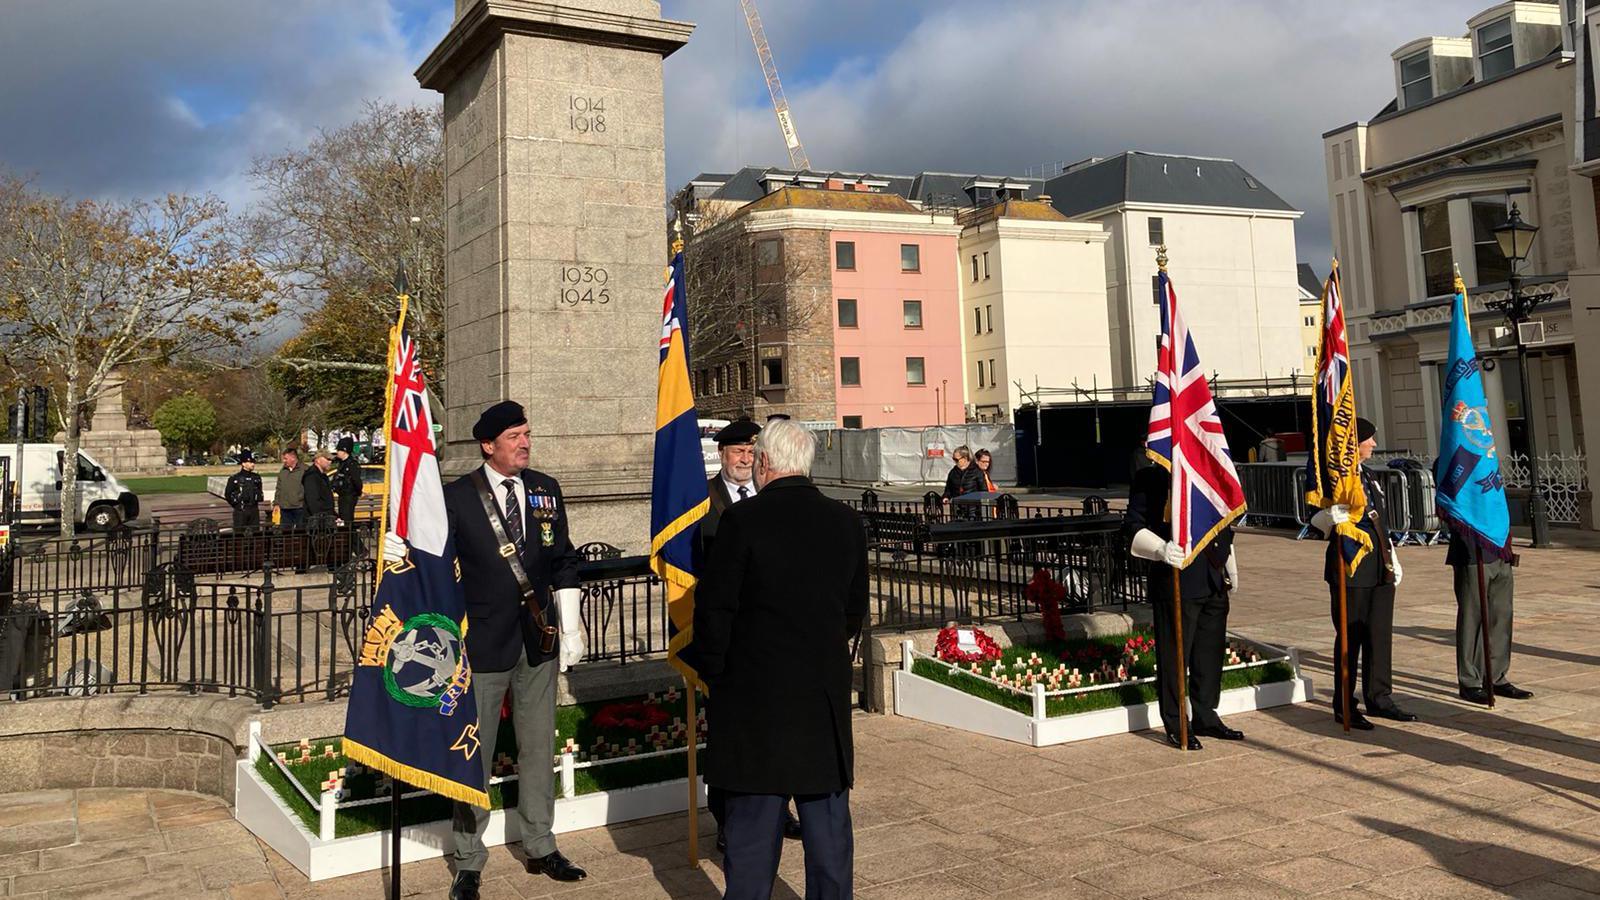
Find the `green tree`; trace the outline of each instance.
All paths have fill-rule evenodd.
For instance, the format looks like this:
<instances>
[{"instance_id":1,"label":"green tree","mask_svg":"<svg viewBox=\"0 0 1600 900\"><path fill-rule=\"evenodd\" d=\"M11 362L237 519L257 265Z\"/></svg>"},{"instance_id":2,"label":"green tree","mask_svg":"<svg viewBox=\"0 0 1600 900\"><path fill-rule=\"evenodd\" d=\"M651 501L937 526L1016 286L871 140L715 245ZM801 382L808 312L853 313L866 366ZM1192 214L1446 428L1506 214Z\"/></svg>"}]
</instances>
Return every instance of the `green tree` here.
<instances>
[{"instance_id":1,"label":"green tree","mask_svg":"<svg viewBox=\"0 0 1600 900\"><path fill-rule=\"evenodd\" d=\"M152 424L160 431L164 444L182 450L186 456L191 454L196 447L207 448L218 436L218 424L215 409L209 401L195 393L187 393L163 402L151 417Z\"/></svg>"}]
</instances>

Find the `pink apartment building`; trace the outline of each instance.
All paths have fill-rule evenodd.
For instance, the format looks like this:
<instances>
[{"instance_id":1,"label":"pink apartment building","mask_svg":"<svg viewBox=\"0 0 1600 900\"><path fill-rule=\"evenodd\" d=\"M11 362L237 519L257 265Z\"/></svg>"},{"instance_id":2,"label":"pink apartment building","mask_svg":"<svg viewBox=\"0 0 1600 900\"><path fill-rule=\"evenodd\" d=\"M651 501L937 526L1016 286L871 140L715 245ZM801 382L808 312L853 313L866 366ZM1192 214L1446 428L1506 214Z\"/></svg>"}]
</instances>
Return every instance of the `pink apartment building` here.
<instances>
[{"instance_id":1,"label":"pink apartment building","mask_svg":"<svg viewBox=\"0 0 1600 900\"><path fill-rule=\"evenodd\" d=\"M830 231L834 309L833 345L836 364L835 404L838 423L844 427L917 426L964 422L961 317L957 273L956 230L931 223L926 213L900 212L874 214L872 221Z\"/></svg>"}]
</instances>

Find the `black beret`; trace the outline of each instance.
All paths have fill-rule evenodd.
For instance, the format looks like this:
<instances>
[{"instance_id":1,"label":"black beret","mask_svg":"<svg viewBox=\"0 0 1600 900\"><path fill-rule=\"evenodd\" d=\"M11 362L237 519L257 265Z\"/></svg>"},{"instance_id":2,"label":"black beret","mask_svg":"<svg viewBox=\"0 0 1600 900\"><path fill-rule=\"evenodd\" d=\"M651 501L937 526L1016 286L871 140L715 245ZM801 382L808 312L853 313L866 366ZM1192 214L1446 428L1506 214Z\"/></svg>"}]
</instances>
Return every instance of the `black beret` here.
<instances>
[{"instance_id":1,"label":"black beret","mask_svg":"<svg viewBox=\"0 0 1600 900\"><path fill-rule=\"evenodd\" d=\"M1374 423L1365 418L1357 417L1356 422L1356 429L1359 442L1363 442L1376 436L1376 430Z\"/></svg>"},{"instance_id":2,"label":"black beret","mask_svg":"<svg viewBox=\"0 0 1600 900\"><path fill-rule=\"evenodd\" d=\"M782 413L774 413L767 416L767 421L769 422L777 420L790 420L791 416L788 414Z\"/></svg>"},{"instance_id":3,"label":"black beret","mask_svg":"<svg viewBox=\"0 0 1600 900\"><path fill-rule=\"evenodd\" d=\"M744 417L730 424L719 431L715 436L715 442L720 447L725 446L751 443L760 431L760 427L748 418Z\"/></svg>"},{"instance_id":4,"label":"black beret","mask_svg":"<svg viewBox=\"0 0 1600 900\"><path fill-rule=\"evenodd\" d=\"M472 429L473 439L480 441L492 441L505 431L511 428L526 424L527 418L523 407L514 401L506 400L486 408Z\"/></svg>"},{"instance_id":5,"label":"black beret","mask_svg":"<svg viewBox=\"0 0 1600 900\"><path fill-rule=\"evenodd\" d=\"M245 449L239 453L238 457L239 463L250 462L254 462L254 457L252 451Z\"/></svg>"},{"instance_id":6,"label":"black beret","mask_svg":"<svg viewBox=\"0 0 1600 900\"><path fill-rule=\"evenodd\" d=\"M353 452L354 448L354 442L353 438L349 436L345 436L338 441L335 449L338 451Z\"/></svg>"}]
</instances>

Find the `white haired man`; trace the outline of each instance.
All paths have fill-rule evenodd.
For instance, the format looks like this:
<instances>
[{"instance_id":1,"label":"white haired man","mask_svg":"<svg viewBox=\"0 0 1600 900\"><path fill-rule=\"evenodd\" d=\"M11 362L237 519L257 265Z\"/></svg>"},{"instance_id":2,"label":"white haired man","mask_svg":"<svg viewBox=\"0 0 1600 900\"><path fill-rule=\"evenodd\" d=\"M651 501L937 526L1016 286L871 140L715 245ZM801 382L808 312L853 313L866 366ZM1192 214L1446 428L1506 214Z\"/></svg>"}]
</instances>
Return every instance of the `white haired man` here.
<instances>
[{"instance_id":1,"label":"white haired man","mask_svg":"<svg viewBox=\"0 0 1600 900\"><path fill-rule=\"evenodd\" d=\"M849 644L867 616L866 540L859 516L843 504L825 497L809 479L816 444L810 432L789 420L771 421L756 439L754 476L759 493L726 509L697 591L693 641L686 654L711 687L706 781L725 792L726 899L759 900L770 897L779 864L788 798L794 797L801 827L808 898L849 898L853 887L853 840L847 796L853 781Z\"/></svg>"}]
</instances>

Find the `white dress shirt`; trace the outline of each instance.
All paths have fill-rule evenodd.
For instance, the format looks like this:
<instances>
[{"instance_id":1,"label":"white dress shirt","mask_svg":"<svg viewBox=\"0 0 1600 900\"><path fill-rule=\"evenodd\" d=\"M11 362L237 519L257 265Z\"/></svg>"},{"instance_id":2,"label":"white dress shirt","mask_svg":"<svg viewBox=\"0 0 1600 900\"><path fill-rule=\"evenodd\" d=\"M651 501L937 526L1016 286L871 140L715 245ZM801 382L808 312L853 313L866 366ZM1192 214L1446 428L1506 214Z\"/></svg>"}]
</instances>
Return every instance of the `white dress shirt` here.
<instances>
[{"instance_id":1,"label":"white dress shirt","mask_svg":"<svg viewBox=\"0 0 1600 900\"><path fill-rule=\"evenodd\" d=\"M503 513L507 507L506 498L507 489L504 484L509 478L513 483L511 489L517 494L518 508L522 513L523 534L528 534L528 523L526 489L525 485L519 474L515 476L507 476L499 472L486 462L483 467L484 474L493 490L499 509Z\"/></svg>"},{"instance_id":2,"label":"white dress shirt","mask_svg":"<svg viewBox=\"0 0 1600 900\"><path fill-rule=\"evenodd\" d=\"M748 484L740 485L732 480L724 473L720 479L728 496L730 503L737 503L741 499L747 499L758 493L753 479ZM745 496L741 498L738 491L740 487L745 488L746 492Z\"/></svg>"}]
</instances>

